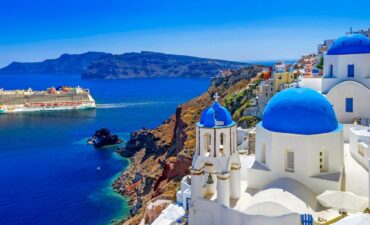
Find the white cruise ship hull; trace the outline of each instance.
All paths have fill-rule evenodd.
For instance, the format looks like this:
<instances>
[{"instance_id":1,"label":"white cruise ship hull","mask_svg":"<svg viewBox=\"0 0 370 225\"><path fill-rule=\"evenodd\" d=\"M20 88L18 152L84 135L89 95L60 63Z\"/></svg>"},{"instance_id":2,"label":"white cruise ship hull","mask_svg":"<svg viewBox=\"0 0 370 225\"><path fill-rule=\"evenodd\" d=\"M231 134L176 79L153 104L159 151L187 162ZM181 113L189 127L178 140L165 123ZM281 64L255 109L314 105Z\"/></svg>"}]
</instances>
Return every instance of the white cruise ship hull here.
<instances>
[{"instance_id":1,"label":"white cruise ship hull","mask_svg":"<svg viewBox=\"0 0 370 225\"><path fill-rule=\"evenodd\" d=\"M8 105L4 105L0 106L0 114L11 113L35 112L48 111L74 110L94 109L96 106L94 99L90 96L89 97L90 101L84 101L62 102L58 102L36 103L30 104Z\"/></svg>"}]
</instances>

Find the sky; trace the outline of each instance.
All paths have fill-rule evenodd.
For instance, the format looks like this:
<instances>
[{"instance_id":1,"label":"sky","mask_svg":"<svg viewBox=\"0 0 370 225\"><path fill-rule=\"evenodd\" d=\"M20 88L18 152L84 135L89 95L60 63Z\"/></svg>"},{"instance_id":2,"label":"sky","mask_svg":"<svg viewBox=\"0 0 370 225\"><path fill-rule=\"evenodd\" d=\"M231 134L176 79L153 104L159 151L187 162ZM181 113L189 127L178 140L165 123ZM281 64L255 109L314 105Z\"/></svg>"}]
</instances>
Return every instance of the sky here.
<instances>
[{"instance_id":1,"label":"sky","mask_svg":"<svg viewBox=\"0 0 370 225\"><path fill-rule=\"evenodd\" d=\"M41 61L50 58L55 58L64 53L82 53L88 51L102 51L117 54L128 52L151 51L241 61L253 61L287 59L295 59L304 54L316 51L317 45L325 39L332 39L344 34L352 26L354 30L370 28L370 0L312 0L308 1L278 0L48 0L0 0L0 68L14 61L25 62Z\"/></svg>"}]
</instances>

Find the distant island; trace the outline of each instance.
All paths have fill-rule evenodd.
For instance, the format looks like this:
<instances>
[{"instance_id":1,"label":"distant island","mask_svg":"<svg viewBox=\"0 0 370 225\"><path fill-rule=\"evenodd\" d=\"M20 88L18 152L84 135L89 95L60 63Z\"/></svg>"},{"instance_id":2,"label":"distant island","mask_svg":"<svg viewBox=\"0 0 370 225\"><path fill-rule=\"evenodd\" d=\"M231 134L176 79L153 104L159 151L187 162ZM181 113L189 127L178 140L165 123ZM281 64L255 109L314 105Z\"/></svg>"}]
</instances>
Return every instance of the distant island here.
<instances>
[{"instance_id":1,"label":"distant island","mask_svg":"<svg viewBox=\"0 0 370 225\"><path fill-rule=\"evenodd\" d=\"M81 54L62 54L59 58L53 59L48 59L41 62L13 62L7 66L0 69L0 74L82 74L92 62L98 59L103 56L109 55L111 54L100 52L88 52Z\"/></svg>"},{"instance_id":2,"label":"distant island","mask_svg":"<svg viewBox=\"0 0 370 225\"><path fill-rule=\"evenodd\" d=\"M250 64L246 63L204 58L189 56L168 54L143 51L139 53L127 53L116 55L108 53L98 52L89 52L81 54L64 54L55 59L50 59L40 62L25 63L23 62L14 62L5 67L0 69L0 74L81 74L83 79L115 79L138 78L171 77L188 77L203 78L216 76L220 70L227 69L236 69Z\"/></svg>"}]
</instances>

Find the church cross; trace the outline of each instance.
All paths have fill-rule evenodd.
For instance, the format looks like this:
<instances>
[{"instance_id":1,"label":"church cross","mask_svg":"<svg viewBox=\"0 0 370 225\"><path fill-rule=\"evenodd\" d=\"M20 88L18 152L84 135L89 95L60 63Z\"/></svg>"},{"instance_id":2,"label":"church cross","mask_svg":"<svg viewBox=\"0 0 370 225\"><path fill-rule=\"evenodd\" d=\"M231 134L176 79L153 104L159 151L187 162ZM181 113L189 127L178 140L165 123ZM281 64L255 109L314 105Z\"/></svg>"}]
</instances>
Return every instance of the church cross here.
<instances>
[{"instance_id":1,"label":"church cross","mask_svg":"<svg viewBox=\"0 0 370 225\"><path fill-rule=\"evenodd\" d=\"M214 100L218 102L218 101L220 97L217 92L216 92L213 97L214 97Z\"/></svg>"}]
</instances>

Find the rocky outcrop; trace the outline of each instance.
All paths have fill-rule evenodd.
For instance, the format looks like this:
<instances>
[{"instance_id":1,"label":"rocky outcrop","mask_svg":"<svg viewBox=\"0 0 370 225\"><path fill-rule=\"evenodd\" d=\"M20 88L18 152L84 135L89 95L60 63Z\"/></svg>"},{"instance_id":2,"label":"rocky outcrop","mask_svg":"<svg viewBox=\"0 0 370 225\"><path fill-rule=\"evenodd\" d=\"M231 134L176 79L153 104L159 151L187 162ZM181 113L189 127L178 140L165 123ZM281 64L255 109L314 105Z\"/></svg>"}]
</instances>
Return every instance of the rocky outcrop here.
<instances>
[{"instance_id":1,"label":"rocky outcrop","mask_svg":"<svg viewBox=\"0 0 370 225\"><path fill-rule=\"evenodd\" d=\"M123 156L128 158L134 156L136 152L137 152L143 149L146 149L146 154L158 154L160 153L159 148L156 142L159 138L154 136L148 129L144 129L131 133L130 139L127 143L125 148L119 150L119 153Z\"/></svg>"},{"instance_id":2,"label":"rocky outcrop","mask_svg":"<svg viewBox=\"0 0 370 225\"><path fill-rule=\"evenodd\" d=\"M110 130L106 128L102 128L102 129L96 131L92 137L90 139L89 137L88 143L90 143L94 145L94 147L98 148L102 148L102 147L120 144L122 141L117 135L111 134Z\"/></svg>"},{"instance_id":3,"label":"rocky outcrop","mask_svg":"<svg viewBox=\"0 0 370 225\"><path fill-rule=\"evenodd\" d=\"M126 147L118 152L127 157L130 157L131 163L130 167L125 170L113 184L115 190L125 196L129 196L129 203L131 207L131 217L126 220L123 224L139 224L144 215L144 209L147 203L155 198L175 200L176 190L183 176L189 173L196 140L195 139L195 123L199 120L202 110L212 103L212 96L217 92L221 97L221 103L224 103L226 96L230 95L246 88L261 69L260 67L251 67L248 69L255 72L249 78L243 79L235 79L231 77L216 78L212 80L212 84L210 88L200 96L193 99L188 102L177 107L176 113L156 129L149 130L145 129L138 131L132 133L131 138Z\"/></svg>"}]
</instances>

